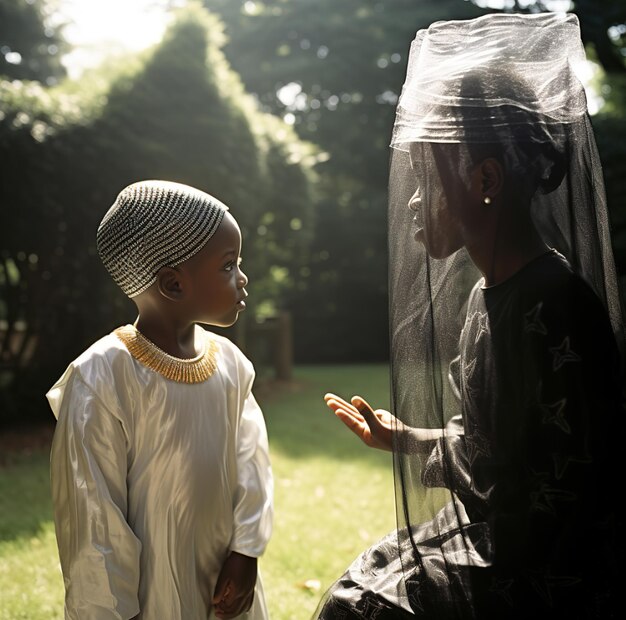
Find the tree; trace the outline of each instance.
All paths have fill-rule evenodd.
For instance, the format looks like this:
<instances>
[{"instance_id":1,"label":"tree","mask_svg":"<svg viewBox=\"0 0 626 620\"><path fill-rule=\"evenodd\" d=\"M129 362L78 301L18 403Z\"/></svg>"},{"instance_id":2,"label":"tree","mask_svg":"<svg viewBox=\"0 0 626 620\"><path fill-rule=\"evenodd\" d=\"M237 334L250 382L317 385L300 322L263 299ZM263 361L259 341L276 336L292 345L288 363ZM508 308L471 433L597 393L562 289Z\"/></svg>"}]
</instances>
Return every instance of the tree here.
<instances>
[{"instance_id":1,"label":"tree","mask_svg":"<svg viewBox=\"0 0 626 620\"><path fill-rule=\"evenodd\" d=\"M581 29L581 37L586 46L592 46L597 59L607 74L626 74L626 3L618 0L572 0L569 7L579 18ZM517 13L527 13L550 12L557 8L557 4L552 0L509 0L503 4L501 0L470 0L476 5L490 10ZM558 10L563 10L563 2L558 2Z\"/></svg>"},{"instance_id":2,"label":"tree","mask_svg":"<svg viewBox=\"0 0 626 620\"><path fill-rule=\"evenodd\" d=\"M26 368L4 367L0 382L3 392L2 415L17 414L19 398L35 394L34 412L49 415L42 395L70 361L96 339L134 316L134 308L115 286L96 255L95 236L97 226L119 190L138 179L161 178L187 183L207 191L227 203L242 226L246 264L251 290L249 313L255 313L255 305L275 306L293 282L288 275L305 265L308 236L314 217L313 173L318 150L296 137L292 129L273 116L260 112L219 50L223 40L220 23L196 5L180 12L160 45L142 55L82 77L80 85L68 83L50 90L35 82L0 82L0 103L4 115L0 123L0 200L4 206L0 231L0 297L9 303L0 304L0 320L15 328L24 323L37 336Z\"/></svg>"},{"instance_id":3,"label":"tree","mask_svg":"<svg viewBox=\"0 0 626 620\"><path fill-rule=\"evenodd\" d=\"M10 79L38 80L50 84L55 83L65 75L65 70L61 62L62 55L67 49L67 45L62 36L62 26L53 24L49 18L53 4L44 0L0 0L0 74Z\"/></svg>"},{"instance_id":4,"label":"tree","mask_svg":"<svg viewBox=\"0 0 626 620\"><path fill-rule=\"evenodd\" d=\"M574 11L580 19L582 37L585 44L593 46L597 59L607 74L612 75L626 75L626 3L613 0L575 0Z\"/></svg>"},{"instance_id":5,"label":"tree","mask_svg":"<svg viewBox=\"0 0 626 620\"><path fill-rule=\"evenodd\" d=\"M319 166L324 196L319 205L310 263L302 272L297 294L288 302L294 313L296 357L303 361L331 361L388 359L387 313L386 200L389 143L397 98L404 78L409 45L417 30L439 19L475 17L485 12L469 3L456 0L389 0L385 2L354 0L273 0L259 1L229 0L204 0L205 6L219 14L224 21L229 41L223 50L251 93L255 93L265 110L291 121L299 136L321 146L329 160Z\"/></svg>"},{"instance_id":6,"label":"tree","mask_svg":"<svg viewBox=\"0 0 626 620\"><path fill-rule=\"evenodd\" d=\"M301 137L319 144L330 157L319 169L325 194L319 205L310 263L299 286L300 294L289 302L296 315L296 357L313 361L382 359L387 356L386 312L386 196L388 145L397 98L405 73L408 47L416 30L440 19L464 19L499 10L523 12L563 9L552 0L440 0L390 0L386 2L354 0L204 0L204 4L223 18L229 40L224 51L246 84L268 111L288 119ZM613 0L578 0L571 5L580 18L583 39L609 75L601 87L613 119L620 118L626 98L622 78L626 39L626 3ZM623 162L626 157L616 153L615 127L624 123L596 118L595 123L604 164L619 256L626 256L626 251L619 250L626 218L620 214L626 201L617 180L626 177ZM625 259L617 259L622 273L626 273Z\"/></svg>"}]
</instances>

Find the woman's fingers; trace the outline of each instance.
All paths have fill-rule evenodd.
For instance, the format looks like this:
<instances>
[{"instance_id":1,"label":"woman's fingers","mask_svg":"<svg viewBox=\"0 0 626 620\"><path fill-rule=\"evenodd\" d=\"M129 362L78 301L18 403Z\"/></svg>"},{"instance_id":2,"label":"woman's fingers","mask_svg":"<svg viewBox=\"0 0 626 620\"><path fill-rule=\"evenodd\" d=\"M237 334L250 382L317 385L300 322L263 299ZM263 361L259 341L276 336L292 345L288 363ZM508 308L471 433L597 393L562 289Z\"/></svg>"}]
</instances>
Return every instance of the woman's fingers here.
<instances>
[{"instance_id":1,"label":"woman's fingers","mask_svg":"<svg viewBox=\"0 0 626 620\"><path fill-rule=\"evenodd\" d=\"M352 410L356 412L356 408L349 402L336 395L331 393L327 393L324 397L324 399L328 405L332 407L336 406L340 406L348 410Z\"/></svg>"},{"instance_id":2,"label":"woman's fingers","mask_svg":"<svg viewBox=\"0 0 626 620\"><path fill-rule=\"evenodd\" d=\"M365 443L370 443L371 435L369 428L363 417L354 406L334 394L328 394L324 397L328 407L332 410L336 417Z\"/></svg>"},{"instance_id":3,"label":"woman's fingers","mask_svg":"<svg viewBox=\"0 0 626 620\"><path fill-rule=\"evenodd\" d=\"M358 420L363 422L363 417L357 409L352 405L339 397L334 397L326 399L327 406L337 414L338 409L342 409L347 414L352 416Z\"/></svg>"},{"instance_id":4,"label":"woman's fingers","mask_svg":"<svg viewBox=\"0 0 626 620\"><path fill-rule=\"evenodd\" d=\"M353 413L342 408L338 408L334 410L335 415L347 426L352 430L361 436L364 431L369 429L362 417L356 417Z\"/></svg>"},{"instance_id":5,"label":"woman's fingers","mask_svg":"<svg viewBox=\"0 0 626 620\"><path fill-rule=\"evenodd\" d=\"M391 429L386 420L380 419L388 413L381 410L375 412L369 404L361 396L354 396L351 400L353 405L362 416L369 430L370 440L370 445L381 449L392 450L392 436Z\"/></svg>"},{"instance_id":6,"label":"woman's fingers","mask_svg":"<svg viewBox=\"0 0 626 620\"><path fill-rule=\"evenodd\" d=\"M351 400L353 406L361 415L369 427L373 432L382 426L381 425L380 421L372 408L364 399L359 396L354 396Z\"/></svg>"},{"instance_id":7,"label":"woman's fingers","mask_svg":"<svg viewBox=\"0 0 626 620\"><path fill-rule=\"evenodd\" d=\"M342 422L368 446L387 450L391 450L391 429L385 416L389 416L388 412L381 410L374 411L368 403L361 396L353 396L350 403L332 393L327 393L324 398L327 405Z\"/></svg>"}]
</instances>

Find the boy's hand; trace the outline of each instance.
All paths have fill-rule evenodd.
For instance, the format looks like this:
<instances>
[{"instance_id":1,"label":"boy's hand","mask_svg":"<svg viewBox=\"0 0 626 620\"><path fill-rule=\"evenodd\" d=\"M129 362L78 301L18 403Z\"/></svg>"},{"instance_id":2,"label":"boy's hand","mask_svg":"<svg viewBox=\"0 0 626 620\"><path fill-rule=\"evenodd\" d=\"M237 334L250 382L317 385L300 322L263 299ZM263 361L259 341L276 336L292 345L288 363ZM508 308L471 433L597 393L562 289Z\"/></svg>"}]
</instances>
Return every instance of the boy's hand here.
<instances>
[{"instance_id":1,"label":"boy's hand","mask_svg":"<svg viewBox=\"0 0 626 620\"><path fill-rule=\"evenodd\" d=\"M396 430L403 424L389 412L382 409L374 411L366 401L359 396L353 396L349 403L333 393L328 393L323 397L327 405L344 424L368 446L391 451L392 447L392 430Z\"/></svg>"},{"instance_id":2,"label":"boy's hand","mask_svg":"<svg viewBox=\"0 0 626 620\"><path fill-rule=\"evenodd\" d=\"M257 575L257 558L249 557L233 551L225 561L219 574L212 602L216 617L222 619L228 619L233 618L249 610L252 604Z\"/></svg>"}]
</instances>

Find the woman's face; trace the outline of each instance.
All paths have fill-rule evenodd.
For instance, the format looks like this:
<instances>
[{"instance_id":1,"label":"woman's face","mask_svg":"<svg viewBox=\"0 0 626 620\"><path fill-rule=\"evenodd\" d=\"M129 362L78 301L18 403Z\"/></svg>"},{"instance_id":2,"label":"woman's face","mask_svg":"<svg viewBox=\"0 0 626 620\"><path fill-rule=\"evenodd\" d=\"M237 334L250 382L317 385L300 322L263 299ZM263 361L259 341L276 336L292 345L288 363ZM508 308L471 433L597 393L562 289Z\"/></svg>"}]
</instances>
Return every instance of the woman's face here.
<instances>
[{"instance_id":1,"label":"woman's face","mask_svg":"<svg viewBox=\"0 0 626 620\"><path fill-rule=\"evenodd\" d=\"M411 167L418 180L418 188L409 202L409 208L416 213L414 220L418 227L414 238L422 243L430 256L437 259L447 258L466 244L464 219L465 207L468 200L468 190L463 182L459 158L454 156L454 149L444 148L442 153L439 148L435 149L429 143L411 143L409 151L411 162Z\"/></svg>"}]
</instances>

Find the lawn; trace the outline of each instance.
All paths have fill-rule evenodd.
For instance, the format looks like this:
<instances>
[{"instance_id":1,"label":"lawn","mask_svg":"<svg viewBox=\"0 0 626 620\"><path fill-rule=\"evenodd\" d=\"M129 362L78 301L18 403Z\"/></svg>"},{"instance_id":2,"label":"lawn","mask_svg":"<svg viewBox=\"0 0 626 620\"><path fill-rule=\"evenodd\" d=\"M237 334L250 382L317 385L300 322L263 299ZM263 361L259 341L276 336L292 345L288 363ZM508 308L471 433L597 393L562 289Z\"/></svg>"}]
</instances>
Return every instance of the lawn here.
<instances>
[{"instance_id":1,"label":"lawn","mask_svg":"<svg viewBox=\"0 0 626 620\"><path fill-rule=\"evenodd\" d=\"M272 620L304 620L310 618L324 590L359 552L395 526L391 457L388 453L366 449L325 407L321 396L328 390L346 396L359 392L377 406L386 407L389 400L387 368L381 365L346 366L309 366L296 368L293 383L258 390L257 395L266 416L276 485L274 535L260 563ZM0 470L0 620L50 620L62 618L62 581L56 549L49 497L47 449L12 457Z\"/></svg>"}]
</instances>

